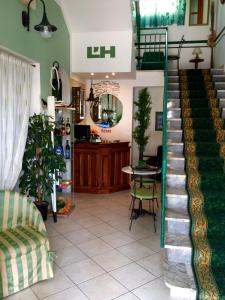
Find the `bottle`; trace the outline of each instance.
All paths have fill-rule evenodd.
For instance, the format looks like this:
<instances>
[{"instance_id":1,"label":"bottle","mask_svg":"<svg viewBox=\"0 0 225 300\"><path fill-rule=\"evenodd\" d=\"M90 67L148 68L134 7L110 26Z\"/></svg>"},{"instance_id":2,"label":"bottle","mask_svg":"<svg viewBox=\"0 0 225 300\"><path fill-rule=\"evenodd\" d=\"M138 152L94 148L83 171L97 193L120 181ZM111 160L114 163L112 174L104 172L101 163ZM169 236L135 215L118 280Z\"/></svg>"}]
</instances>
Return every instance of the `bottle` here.
<instances>
[{"instance_id":1,"label":"bottle","mask_svg":"<svg viewBox=\"0 0 225 300\"><path fill-rule=\"evenodd\" d=\"M70 135L70 133L71 131L69 118L67 118L66 129L66 135Z\"/></svg>"},{"instance_id":2,"label":"bottle","mask_svg":"<svg viewBox=\"0 0 225 300\"><path fill-rule=\"evenodd\" d=\"M65 153L65 159L70 159L70 149L69 140L66 140Z\"/></svg>"},{"instance_id":3,"label":"bottle","mask_svg":"<svg viewBox=\"0 0 225 300\"><path fill-rule=\"evenodd\" d=\"M60 155L64 156L63 146L59 144L57 145L55 145L54 150L54 151L56 155Z\"/></svg>"},{"instance_id":4,"label":"bottle","mask_svg":"<svg viewBox=\"0 0 225 300\"><path fill-rule=\"evenodd\" d=\"M60 133L63 137L66 133L65 128L65 121L63 117L62 119L60 129Z\"/></svg>"}]
</instances>

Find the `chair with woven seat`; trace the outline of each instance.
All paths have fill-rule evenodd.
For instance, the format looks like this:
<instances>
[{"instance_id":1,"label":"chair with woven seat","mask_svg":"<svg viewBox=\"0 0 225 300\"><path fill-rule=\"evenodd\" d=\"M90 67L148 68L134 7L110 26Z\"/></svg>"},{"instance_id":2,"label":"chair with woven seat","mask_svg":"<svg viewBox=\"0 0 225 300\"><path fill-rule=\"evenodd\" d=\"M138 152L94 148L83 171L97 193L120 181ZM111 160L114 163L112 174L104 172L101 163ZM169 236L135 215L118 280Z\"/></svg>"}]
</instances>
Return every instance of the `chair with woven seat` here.
<instances>
[{"instance_id":1,"label":"chair with woven seat","mask_svg":"<svg viewBox=\"0 0 225 300\"><path fill-rule=\"evenodd\" d=\"M184 35L182 35L181 40L178 47L178 52L179 53L175 54L168 55L168 60L171 61L177 61L177 70L179 70L179 64L181 49L185 40L184 37Z\"/></svg>"},{"instance_id":2,"label":"chair with woven seat","mask_svg":"<svg viewBox=\"0 0 225 300\"><path fill-rule=\"evenodd\" d=\"M153 215L154 227L155 233L156 231L156 227L155 220L156 222L155 205L155 201L157 205L157 201L156 180L148 177L148 175L136 175L133 170L132 181L132 185L130 195L131 193L131 207L130 224L129 229L130 231L133 223L133 219L137 219L138 217L147 213L151 215ZM149 209L148 211L143 208L143 201L149 201ZM138 206L136 209L136 199L138 202Z\"/></svg>"},{"instance_id":3,"label":"chair with woven seat","mask_svg":"<svg viewBox=\"0 0 225 300\"><path fill-rule=\"evenodd\" d=\"M0 299L17 292L39 281L51 278L53 277L53 271L52 266L53 262L52 257L53 253L49 251L49 243L45 226L43 220L39 211L33 203L25 196L15 192L9 191L0 191Z\"/></svg>"}]
</instances>

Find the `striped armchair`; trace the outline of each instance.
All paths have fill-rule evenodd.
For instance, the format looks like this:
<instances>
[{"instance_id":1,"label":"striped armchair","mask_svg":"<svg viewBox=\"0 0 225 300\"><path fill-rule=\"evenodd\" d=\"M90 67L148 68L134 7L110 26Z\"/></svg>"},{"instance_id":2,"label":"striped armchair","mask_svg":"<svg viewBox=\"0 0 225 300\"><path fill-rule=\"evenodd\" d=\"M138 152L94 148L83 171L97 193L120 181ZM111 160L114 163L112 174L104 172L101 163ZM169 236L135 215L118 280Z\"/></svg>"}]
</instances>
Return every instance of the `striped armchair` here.
<instances>
[{"instance_id":1,"label":"striped armchair","mask_svg":"<svg viewBox=\"0 0 225 300\"><path fill-rule=\"evenodd\" d=\"M51 278L53 277L52 260L52 252L49 251L49 242L47 236L46 229L40 213L36 207L27 197L15 192L9 191L0 191L0 299L19 291L39 281Z\"/></svg>"}]
</instances>

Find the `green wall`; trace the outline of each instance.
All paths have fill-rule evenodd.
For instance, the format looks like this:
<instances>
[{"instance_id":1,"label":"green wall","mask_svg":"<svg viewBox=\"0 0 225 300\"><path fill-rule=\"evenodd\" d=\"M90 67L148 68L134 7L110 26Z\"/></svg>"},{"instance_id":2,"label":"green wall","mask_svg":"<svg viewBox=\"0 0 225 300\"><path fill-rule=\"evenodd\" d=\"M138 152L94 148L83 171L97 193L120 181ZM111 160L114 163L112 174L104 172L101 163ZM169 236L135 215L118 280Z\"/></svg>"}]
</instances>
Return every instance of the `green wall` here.
<instances>
[{"instance_id":1,"label":"green wall","mask_svg":"<svg viewBox=\"0 0 225 300\"><path fill-rule=\"evenodd\" d=\"M33 27L41 22L43 13L42 4L39 0L37 0L37 10L31 10L30 19L30 32L26 31L22 24L22 18L21 16L22 10L26 10L26 6L22 5L19 0L0 0L0 46L6 47L14 51L32 59L40 64L41 74L41 95L44 99L51 94L51 88L49 87L50 69L54 60L58 61L68 74L70 73L70 42L69 33L64 20L60 7L56 4L54 0L45 0L47 15L50 23L55 25L58 29L50 39L43 39L38 32L33 29Z\"/></svg>"}]
</instances>

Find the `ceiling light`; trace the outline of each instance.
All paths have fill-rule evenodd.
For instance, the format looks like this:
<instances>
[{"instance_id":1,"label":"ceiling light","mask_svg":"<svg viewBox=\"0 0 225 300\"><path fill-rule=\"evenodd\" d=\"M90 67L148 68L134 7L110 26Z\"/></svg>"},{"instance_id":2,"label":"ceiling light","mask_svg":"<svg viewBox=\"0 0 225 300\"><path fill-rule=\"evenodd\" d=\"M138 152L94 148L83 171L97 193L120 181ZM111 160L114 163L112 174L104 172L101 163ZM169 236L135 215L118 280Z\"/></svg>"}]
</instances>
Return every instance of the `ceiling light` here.
<instances>
[{"instance_id":1,"label":"ceiling light","mask_svg":"<svg viewBox=\"0 0 225 300\"><path fill-rule=\"evenodd\" d=\"M117 74L114 72L112 72L112 75L115 76Z\"/></svg>"},{"instance_id":2,"label":"ceiling light","mask_svg":"<svg viewBox=\"0 0 225 300\"><path fill-rule=\"evenodd\" d=\"M92 71L91 76L94 76L94 73Z\"/></svg>"},{"instance_id":3,"label":"ceiling light","mask_svg":"<svg viewBox=\"0 0 225 300\"><path fill-rule=\"evenodd\" d=\"M107 75L104 77L108 79L109 77L109 75Z\"/></svg>"},{"instance_id":4,"label":"ceiling light","mask_svg":"<svg viewBox=\"0 0 225 300\"><path fill-rule=\"evenodd\" d=\"M43 15L41 23L35 26L34 27L35 30L40 32L41 36L44 38L49 38L51 37L53 32L57 30L57 27L53 25L50 24L47 18L45 4L43 0L39 0L42 2L43 6ZM27 31L30 31L30 6L32 1L34 1L35 0L30 0L27 7L27 12L25 11L22 12L22 22L23 26L27 28Z\"/></svg>"}]
</instances>

